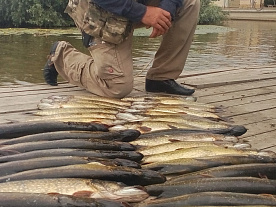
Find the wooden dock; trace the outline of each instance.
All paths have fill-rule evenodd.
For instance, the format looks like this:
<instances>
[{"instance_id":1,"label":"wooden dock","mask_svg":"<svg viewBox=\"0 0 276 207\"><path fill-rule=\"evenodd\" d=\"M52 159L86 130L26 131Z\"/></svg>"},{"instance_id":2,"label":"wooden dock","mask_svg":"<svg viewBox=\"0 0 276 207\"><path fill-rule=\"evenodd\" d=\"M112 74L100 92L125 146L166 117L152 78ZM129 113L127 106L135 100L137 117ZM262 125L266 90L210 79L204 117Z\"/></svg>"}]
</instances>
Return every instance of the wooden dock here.
<instances>
[{"instance_id":1,"label":"wooden dock","mask_svg":"<svg viewBox=\"0 0 276 207\"><path fill-rule=\"evenodd\" d=\"M177 81L193 87L197 89L194 96L198 98L198 102L212 104L216 106L223 106L225 110L220 115L231 120L233 124L245 126L249 131L241 137L249 142L253 148L270 150L276 152L276 65L270 64L268 65L244 68L227 68L221 69L191 72L186 71ZM5 123L28 120L31 115L27 113L37 110L37 105L41 99L46 98L52 95L90 94L84 90L67 83L60 83L58 87L49 86L45 84L41 84L18 86L6 86L0 87L0 123ZM144 85L144 77L135 77L135 87L130 96L136 96L145 94Z\"/></svg>"}]
</instances>

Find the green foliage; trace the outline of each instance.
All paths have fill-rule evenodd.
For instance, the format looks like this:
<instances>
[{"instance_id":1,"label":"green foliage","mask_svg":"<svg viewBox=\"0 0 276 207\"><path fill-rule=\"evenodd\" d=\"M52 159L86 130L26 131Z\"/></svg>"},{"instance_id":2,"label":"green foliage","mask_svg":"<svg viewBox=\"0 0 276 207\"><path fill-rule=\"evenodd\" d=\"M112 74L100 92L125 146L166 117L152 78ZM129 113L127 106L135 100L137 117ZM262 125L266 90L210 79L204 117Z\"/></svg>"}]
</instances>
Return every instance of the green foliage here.
<instances>
[{"instance_id":1,"label":"green foliage","mask_svg":"<svg viewBox=\"0 0 276 207\"><path fill-rule=\"evenodd\" d=\"M223 9L213 4L211 0L201 0L201 5L199 19L199 24L204 25L211 25L209 24L221 25L227 18L227 13L221 10Z\"/></svg>"},{"instance_id":2,"label":"green foliage","mask_svg":"<svg viewBox=\"0 0 276 207\"><path fill-rule=\"evenodd\" d=\"M69 26L74 25L72 20L68 16L68 15L63 13L68 1L61 0L0 0L0 27L43 27L45 28L50 27L54 27Z\"/></svg>"},{"instance_id":3,"label":"green foliage","mask_svg":"<svg viewBox=\"0 0 276 207\"><path fill-rule=\"evenodd\" d=\"M64 13L68 1L64 0L0 0L0 27L4 28L11 27L40 27L45 28L54 27L58 27L75 26L69 15ZM226 16L222 9L212 4L210 0L201 0L201 9L200 13L199 24L221 24L225 20Z\"/></svg>"}]
</instances>

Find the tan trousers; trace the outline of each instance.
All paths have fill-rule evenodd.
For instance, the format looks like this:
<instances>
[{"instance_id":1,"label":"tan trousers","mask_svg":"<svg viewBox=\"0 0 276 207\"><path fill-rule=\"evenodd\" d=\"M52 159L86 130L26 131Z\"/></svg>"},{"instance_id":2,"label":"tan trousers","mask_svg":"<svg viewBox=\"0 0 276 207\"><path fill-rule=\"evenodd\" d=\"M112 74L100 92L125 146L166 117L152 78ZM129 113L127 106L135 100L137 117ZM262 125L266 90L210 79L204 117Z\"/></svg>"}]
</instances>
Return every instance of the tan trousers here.
<instances>
[{"instance_id":1,"label":"tan trousers","mask_svg":"<svg viewBox=\"0 0 276 207\"><path fill-rule=\"evenodd\" d=\"M88 48L90 52L91 56L82 53L77 50L70 44L64 41L60 42L52 59L57 71L64 79L73 84L81 87L96 95L117 98L122 98L129 94L133 88L133 72L132 49L132 34L123 43L116 45L107 43L103 43L99 40L96 40L94 45ZM146 78L153 80L177 79L183 70L188 54L193 38L197 23L200 6L199 0L184 0L183 6L178 11L172 26L169 30L163 37L160 47L156 53L152 66L148 71ZM148 5L158 5L160 0L151 0Z\"/></svg>"}]
</instances>

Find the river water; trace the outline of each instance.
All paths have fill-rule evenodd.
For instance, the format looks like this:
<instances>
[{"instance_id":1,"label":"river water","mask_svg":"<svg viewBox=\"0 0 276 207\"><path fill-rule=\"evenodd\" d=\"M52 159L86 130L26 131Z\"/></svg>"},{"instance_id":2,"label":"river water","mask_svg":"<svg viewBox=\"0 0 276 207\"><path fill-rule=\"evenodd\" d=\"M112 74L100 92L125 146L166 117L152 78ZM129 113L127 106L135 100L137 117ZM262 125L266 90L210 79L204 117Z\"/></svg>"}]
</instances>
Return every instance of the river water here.
<instances>
[{"instance_id":1,"label":"river water","mask_svg":"<svg viewBox=\"0 0 276 207\"><path fill-rule=\"evenodd\" d=\"M250 67L255 67L266 64L276 63L276 22L256 21L229 21L223 26L198 26L190 52L184 70L195 71L203 71L207 69L235 68ZM89 54L82 44L80 39L80 35L76 33L68 35L39 35L35 34L18 34L0 35L0 85L31 84L43 83L42 69L45 63L47 54L51 45L54 41L61 40L69 41L74 46L82 52ZM145 34L145 32L139 33L139 29L135 34L133 45L133 58L135 75L144 75L150 65L155 52L158 48L161 38L149 39Z\"/></svg>"}]
</instances>

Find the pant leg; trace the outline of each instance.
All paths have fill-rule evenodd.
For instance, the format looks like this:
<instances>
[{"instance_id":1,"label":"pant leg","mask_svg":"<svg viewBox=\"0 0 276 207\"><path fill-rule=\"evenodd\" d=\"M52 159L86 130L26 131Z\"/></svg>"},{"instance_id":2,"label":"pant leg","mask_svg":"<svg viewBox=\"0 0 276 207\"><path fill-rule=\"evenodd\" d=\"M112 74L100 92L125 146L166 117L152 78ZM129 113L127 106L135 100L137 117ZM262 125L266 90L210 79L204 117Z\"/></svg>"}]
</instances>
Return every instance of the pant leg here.
<instances>
[{"instance_id":1,"label":"pant leg","mask_svg":"<svg viewBox=\"0 0 276 207\"><path fill-rule=\"evenodd\" d=\"M200 7L200 0L184 0L183 5L178 11L172 26L167 33L163 35L163 38L160 46L155 56L152 67L148 71L146 78L154 80L177 79L181 73L184 67L189 51L193 38L196 27L198 20L199 11Z\"/></svg>"},{"instance_id":2,"label":"pant leg","mask_svg":"<svg viewBox=\"0 0 276 207\"><path fill-rule=\"evenodd\" d=\"M106 43L98 42L98 44L90 47L89 50L92 56L92 57L82 53L75 49L70 43L63 41L60 42L52 59L57 71L64 79L73 84L86 89L86 90L97 95L116 98L121 98L127 95L132 91L133 85L133 68L131 52L131 46L132 38L130 37L125 41L118 45Z\"/></svg>"}]
</instances>

